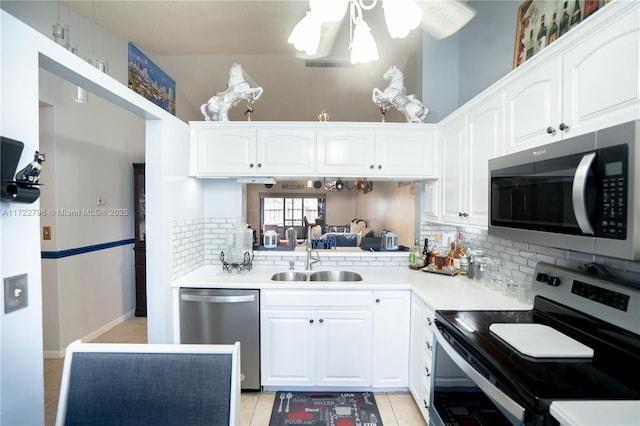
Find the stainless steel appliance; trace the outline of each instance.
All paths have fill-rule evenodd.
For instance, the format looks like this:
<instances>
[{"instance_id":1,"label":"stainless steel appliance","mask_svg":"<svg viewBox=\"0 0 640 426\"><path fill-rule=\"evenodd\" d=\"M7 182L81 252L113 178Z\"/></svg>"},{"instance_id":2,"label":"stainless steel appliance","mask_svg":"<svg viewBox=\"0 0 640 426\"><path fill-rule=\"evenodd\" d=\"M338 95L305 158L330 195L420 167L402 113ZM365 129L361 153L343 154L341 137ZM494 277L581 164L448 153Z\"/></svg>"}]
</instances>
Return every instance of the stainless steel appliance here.
<instances>
[{"instance_id":1,"label":"stainless steel appliance","mask_svg":"<svg viewBox=\"0 0 640 426\"><path fill-rule=\"evenodd\" d=\"M241 345L241 386L243 390L260 390L259 311L259 290L230 289L181 288L180 293L180 342L191 344L231 344L239 341Z\"/></svg>"},{"instance_id":2,"label":"stainless steel appliance","mask_svg":"<svg viewBox=\"0 0 640 426\"><path fill-rule=\"evenodd\" d=\"M625 259L640 260L640 199L638 183L640 179L640 153L637 148L640 137L640 120L620 125L489 160L490 178L490 206L489 235L520 241Z\"/></svg>"},{"instance_id":3,"label":"stainless steel appliance","mask_svg":"<svg viewBox=\"0 0 640 426\"><path fill-rule=\"evenodd\" d=\"M636 277L634 283L621 283L598 273L579 272L540 262L536 268L533 288L535 297L533 309L529 311L437 311L435 317L433 372L429 412L431 425L462 424L471 419L482 422L468 424L507 425L558 425L549 412L552 401L587 400L640 400L640 384L635 373L640 362L640 285ZM596 271L605 269L590 265Z\"/></svg>"}]
</instances>

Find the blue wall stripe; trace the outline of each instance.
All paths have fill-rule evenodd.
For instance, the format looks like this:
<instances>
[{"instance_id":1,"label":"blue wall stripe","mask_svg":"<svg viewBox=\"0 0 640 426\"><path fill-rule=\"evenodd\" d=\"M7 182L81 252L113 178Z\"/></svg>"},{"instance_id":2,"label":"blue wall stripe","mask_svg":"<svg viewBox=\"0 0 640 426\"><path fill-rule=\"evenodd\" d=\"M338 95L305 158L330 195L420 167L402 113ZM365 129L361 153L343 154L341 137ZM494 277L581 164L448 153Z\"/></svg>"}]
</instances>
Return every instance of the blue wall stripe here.
<instances>
[{"instance_id":1,"label":"blue wall stripe","mask_svg":"<svg viewBox=\"0 0 640 426\"><path fill-rule=\"evenodd\" d=\"M122 240L76 248L58 251L41 251L41 259L57 259L70 256L111 248L134 243L134 238Z\"/></svg>"}]
</instances>

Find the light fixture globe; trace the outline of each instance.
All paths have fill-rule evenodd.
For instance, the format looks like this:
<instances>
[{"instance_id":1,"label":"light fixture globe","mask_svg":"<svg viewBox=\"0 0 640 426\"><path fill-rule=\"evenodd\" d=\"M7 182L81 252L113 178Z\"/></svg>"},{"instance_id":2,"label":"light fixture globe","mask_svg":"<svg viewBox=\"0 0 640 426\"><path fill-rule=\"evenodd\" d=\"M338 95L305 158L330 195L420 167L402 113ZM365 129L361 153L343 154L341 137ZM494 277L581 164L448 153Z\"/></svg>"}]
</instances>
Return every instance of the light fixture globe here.
<instances>
[{"instance_id":1,"label":"light fixture globe","mask_svg":"<svg viewBox=\"0 0 640 426\"><path fill-rule=\"evenodd\" d=\"M373 37L370 29L366 22L359 17L355 18L355 26L352 43L350 47L351 51L351 64L362 63L367 63L373 60L379 60L377 46Z\"/></svg>"},{"instance_id":2,"label":"light fixture globe","mask_svg":"<svg viewBox=\"0 0 640 426\"><path fill-rule=\"evenodd\" d=\"M299 51L304 51L307 55L312 56L316 54L319 46L321 31L321 27L322 23L314 13L310 11L306 15L293 29L288 39L288 43L292 44Z\"/></svg>"},{"instance_id":3,"label":"light fixture globe","mask_svg":"<svg viewBox=\"0 0 640 426\"><path fill-rule=\"evenodd\" d=\"M415 0L383 0L383 7L385 19L388 31L391 37L401 39L407 37L410 31L417 28L421 23L423 12L421 8L416 4Z\"/></svg>"}]
</instances>

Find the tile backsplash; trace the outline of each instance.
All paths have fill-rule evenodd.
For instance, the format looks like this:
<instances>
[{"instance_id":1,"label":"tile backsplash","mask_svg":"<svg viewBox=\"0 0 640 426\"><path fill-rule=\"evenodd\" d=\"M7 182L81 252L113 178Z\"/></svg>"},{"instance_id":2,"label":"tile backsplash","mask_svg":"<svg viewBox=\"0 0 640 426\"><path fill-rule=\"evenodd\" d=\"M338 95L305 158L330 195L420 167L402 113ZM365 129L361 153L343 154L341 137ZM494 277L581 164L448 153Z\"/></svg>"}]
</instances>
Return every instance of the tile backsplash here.
<instances>
[{"instance_id":1,"label":"tile backsplash","mask_svg":"<svg viewBox=\"0 0 640 426\"><path fill-rule=\"evenodd\" d=\"M566 250L537 245L518 242L489 236L487 230L465 227L450 226L434 223L423 222L420 227L421 241L428 237L431 245L435 242L435 233L444 234L463 232L465 245L471 248L483 250L487 256L501 260L506 268L510 270L515 278L526 280L532 279L536 264L541 261L573 269L578 268L581 264L597 263L606 267L614 274L627 279L631 277L635 282L640 282L640 270L640 262L636 262Z\"/></svg>"},{"instance_id":2,"label":"tile backsplash","mask_svg":"<svg viewBox=\"0 0 640 426\"><path fill-rule=\"evenodd\" d=\"M172 222L172 279L176 279L204 265L221 265L220 254L226 247L226 233L237 220L236 218L198 218L200 219L178 220ZM398 255L389 255L389 253L368 253L362 255L352 254L345 254L345 256L320 256L323 267L392 267L408 265L408 256ZM294 262L297 268L304 264L303 256L299 253L281 252L278 256L271 252L267 255L258 251L254 251L253 266L279 266L288 267L290 262Z\"/></svg>"},{"instance_id":3,"label":"tile backsplash","mask_svg":"<svg viewBox=\"0 0 640 426\"><path fill-rule=\"evenodd\" d=\"M426 222L422 222L420 226L421 243L427 237L432 245L435 241L435 234L455 234L463 232L465 244L474 249L481 249L488 257L501 259L505 267L510 270L515 278L527 280L531 279L537 262L541 261L575 269L581 264L596 263L606 266L616 275L627 275L632 272L635 281L640 282L640 262L634 262L513 241L489 236L486 230L467 227L458 227ZM205 265L221 265L220 252L225 249L227 230L239 219L233 218L199 218L172 221L172 280ZM322 261L322 266L359 267L382 267L407 266L408 257L379 252L360 255L326 256ZM298 268L304 261L299 254L283 252L279 255L265 255L255 250L253 266L280 266L287 267L292 260Z\"/></svg>"}]
</instances>

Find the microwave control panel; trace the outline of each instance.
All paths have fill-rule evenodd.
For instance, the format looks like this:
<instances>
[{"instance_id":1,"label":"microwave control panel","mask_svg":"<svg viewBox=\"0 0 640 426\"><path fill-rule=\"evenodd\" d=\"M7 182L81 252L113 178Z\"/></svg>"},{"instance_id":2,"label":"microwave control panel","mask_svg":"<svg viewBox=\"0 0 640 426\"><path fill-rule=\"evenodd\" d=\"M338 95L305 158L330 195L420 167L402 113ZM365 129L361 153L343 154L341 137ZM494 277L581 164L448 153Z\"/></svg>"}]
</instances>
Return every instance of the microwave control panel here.
<instances>
[{"instance_id":1,"label":"microwave control panel","mask_svg":"<svg viewBox=\"0 0 640 426\"><path fill-rule=\"evenodd\" d=\"M601 198L601 208L599 212L599 219L596 225L597 226L596 235L602 237L618 239L626 239L627 211L627 193L628 189L627 168L627 145L622 145L603 149L598 151L599 161L599 172L600 178L599 187L599 194Z\"/></svg>"}]
</instances>

